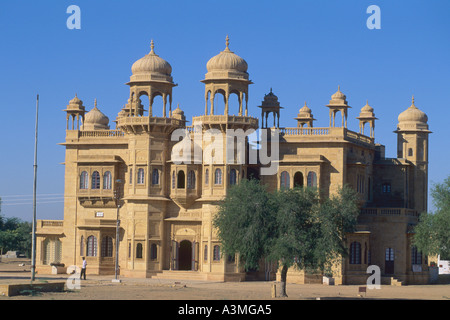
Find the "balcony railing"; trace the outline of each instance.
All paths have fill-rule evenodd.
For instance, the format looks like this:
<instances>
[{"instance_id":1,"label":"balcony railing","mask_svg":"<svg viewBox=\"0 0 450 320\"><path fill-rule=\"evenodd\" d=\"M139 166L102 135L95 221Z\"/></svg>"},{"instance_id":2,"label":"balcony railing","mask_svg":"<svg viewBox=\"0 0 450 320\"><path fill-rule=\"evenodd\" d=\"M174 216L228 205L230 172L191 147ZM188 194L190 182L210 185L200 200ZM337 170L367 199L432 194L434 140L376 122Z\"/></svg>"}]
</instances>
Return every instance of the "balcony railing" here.
<instances>
[{"instance_id":1,"label":"balcony railing","mask_svg":"<svg viewBox=\"0 0 450 320\"><path fill-rule=\"evenodd\" d=\"M46 227L63 227L63 221L53 220L40 220L40 226L41 228Z\"/></svg>"},{"instance_id":2,"label":"balcony railing","mask_svg":"<svg viewBox=\"0 0 450 320\"><path fill-rule=\"evenodd\" d=\"M112 138L118 137L122 137L125 135L123 131L119 130L96 130L94 131L79 131L79 138L94 138L101 137L105 138L114 137Z\"/></svg>"},{"instance_id":3,"label":"balcony railing","mask_svg":"<svg viewBox=\"0 0 450 320\"><path fill-rule=\"evenodd\" d=\"M364 208L362 209L361 210L361 215L372 216L407 216L418 217L419 215L418 211L414 210L415 209L399 208Z\"/></svg>"}]
</instances>

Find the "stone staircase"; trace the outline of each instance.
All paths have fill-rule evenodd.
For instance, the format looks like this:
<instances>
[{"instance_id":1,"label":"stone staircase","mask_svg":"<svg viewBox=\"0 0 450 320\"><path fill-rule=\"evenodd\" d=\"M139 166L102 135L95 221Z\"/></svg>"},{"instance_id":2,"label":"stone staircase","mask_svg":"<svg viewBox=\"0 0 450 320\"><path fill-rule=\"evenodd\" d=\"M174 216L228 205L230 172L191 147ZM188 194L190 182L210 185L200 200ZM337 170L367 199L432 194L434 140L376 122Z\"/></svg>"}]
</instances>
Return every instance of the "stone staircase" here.
<instances>
[{"instance_id":1,"label":"stone staircase","mask_svg":"<svg viewBox=\"0 0 450 320\"><path fill-rule=\"evenodd\" d=\"M405 284L402 281L394 277L386 276L382 276L381 280L381 284L384 285L398 286L402 286Z\"/></svg>"},{"instance_id":2,"label":"stone staircase","mask_svg":"<svg viewBox=\"0 0 450 320\"><path fill-rule=\"evenodd\" d=\"M165 270L151 277L153 279L160 279L181 280L190 280L205 281L207 275L199 272L197 271L187 271L169 270Z\"/></svg>"},{"instance_id":3,"label":"stone staircase","mask_svg":"<svg viewBox=\"0 0 450 320\"><path fill-rule=\"evenodd\" d=\"M398 278L391 277L391 286L403 286L403 282L397 279Z\"/></svg>"}]
</instances>

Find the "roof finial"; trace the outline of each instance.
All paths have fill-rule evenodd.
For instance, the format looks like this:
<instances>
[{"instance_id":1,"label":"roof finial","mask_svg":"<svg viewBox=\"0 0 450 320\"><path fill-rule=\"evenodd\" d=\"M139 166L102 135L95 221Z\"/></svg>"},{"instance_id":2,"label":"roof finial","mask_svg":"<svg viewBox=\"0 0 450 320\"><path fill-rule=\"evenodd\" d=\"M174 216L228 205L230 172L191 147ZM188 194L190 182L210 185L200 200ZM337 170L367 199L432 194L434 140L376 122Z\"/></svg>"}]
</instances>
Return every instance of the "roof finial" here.
<instances>
[{"instance_id":1,"label":"roof finial","mask_svg":"<svg viewBox=\"0 0 450 320\"><path fill-rule=\"evenodd\" d=\"M338 91L340 91L340 85L338 85Z\"/></svg>"},{"instance_id":2,"label":"roof finial","mask_svg":"<svg viewBox=\"0 0 450 320\"><path fill-rule=\"evenodd\" d=\"M95 99L94 106L96 109L97 107L97 99Z\"/></svg>"},{"instance_id":3,"label":"roof finial","mask_svg":"<svg viewBox=\"0 0 450 320\"><path fill-rule=\"evenodd\" d=\"M230 43L229 39L230 40L228 35L227 34L226 41L226 49L229 49L229 41Z\"/></svg>"},{"instance_id":4,"label":"roof finial","mask_svg":"<svg viewBox=\"0 0 450 320\"><path fill-rule=\"evenodd\" d=\"M412 95L412 105L414 105L415 101L414 95Z\"/></svg>"},{"instance_id":5,"label":"roof finial","mask_svg":"<svg viewBox=\"0 0 450 320\"><path fill-rule=\"evenodd\" d=\"M153 38L151 41L151 52L149 52L154 54L154 46L155 48Z\"/></svg>"}]
</instances>

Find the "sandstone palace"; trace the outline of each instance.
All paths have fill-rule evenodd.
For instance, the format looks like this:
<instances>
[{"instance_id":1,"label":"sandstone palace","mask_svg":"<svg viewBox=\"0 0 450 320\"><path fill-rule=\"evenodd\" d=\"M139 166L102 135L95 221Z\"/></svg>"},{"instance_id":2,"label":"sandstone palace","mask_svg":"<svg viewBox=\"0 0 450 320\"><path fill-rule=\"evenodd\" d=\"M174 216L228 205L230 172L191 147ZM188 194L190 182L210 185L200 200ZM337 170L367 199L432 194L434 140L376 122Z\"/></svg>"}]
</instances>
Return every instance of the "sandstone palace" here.
<instances>
[{"instance_id":1,"label":"sandstone palace","mask_svg":"<svg viewBox=\"0 0 450 320\"><path fill-rule=\"evenodd\" d=\"M225 49L206 63L207 72L203 81L205 88L204 113L187 121L183 111L172 106L174 84L171 65L156 54L153 42L149 53L133 64L128 101L118 113L113 126L96 104L88 113L80 98L75 96L65 109L67 124L65 147L65 184L64 221L39 220L37 227L37 270L39 274L70 271L71 266L81 266L83 256L88 262L88 275L114 275L117 248L121 277L189 279L224 281L242 281L252 279L275 279L278 273L262 263L259 271L244 271L236 258L223 255L212 222L219 201L227 194L227 190L242 179L252 177L258 179L271 190L306 186L320 188L321 196L328 197L345 184L351 185L360 195L361 210L356 232L348 235L349 256L342 259L333 275L336 284L366 284L368 265L380 266L383 283L428 283L427 257L421 255L412 244L413 227L418 221L419 214L427 210L428 152L428 120L426 114L416 107L413 98L411 106L399 114L397 127L393 129L398 138L396 158L385 158L385 146L375 143L375 112L368 103L362 107L358 117L360 129L353 131L347 128L349 108L346 95L339 89L323 107L329 109L329 127L315 127L312 111L306 104L292 117L293 127L280 128L279 123L282 107L272 89L262 98L260 119L251 115L248 106L249 78L247 62L230 50L228 37ZM172 157L172 150L185 140L173 141L172 134L180 129L193 136L211 129L222 132L228 129L257 130L263 128L279 129L279 156L276 173L261 175L262 164L249 162L247 156L242 163L226 161L219 156L208 162L197 158L190 162L176 162ZM288 272L288 281L300 283L322 281L322 277L293 269ZM204 141L192 139L192 147L207 148ZM252 139L246 138L246 150L251 149ZM120 224L118 240L115 228L119 220ZM217 99L218 95L224 102L219 109ZM200 128L194 128L194 123L201 123ZM231 98L238 102L233 106Z\"/></svg>"}]
</instances>

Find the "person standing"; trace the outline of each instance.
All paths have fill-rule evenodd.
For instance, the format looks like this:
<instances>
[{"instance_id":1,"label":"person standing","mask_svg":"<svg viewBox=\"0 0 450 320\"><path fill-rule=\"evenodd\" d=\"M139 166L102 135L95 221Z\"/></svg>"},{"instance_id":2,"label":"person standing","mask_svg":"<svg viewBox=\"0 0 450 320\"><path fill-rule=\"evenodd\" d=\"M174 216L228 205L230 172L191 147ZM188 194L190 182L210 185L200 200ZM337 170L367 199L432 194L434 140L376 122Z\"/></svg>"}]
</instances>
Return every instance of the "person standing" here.
<instances>
[{"instance_id":1,"label":"person standing","mask_svg":"<svg viewBox=\"0 0 450 320\"><path fill-rule=\"evenodd\" d=\"M82 266L81 270L80 279L82 279L82 276L85 281L86 279L86 274L87 260L86 262L85 257L82 257L83 263L82 261Z\"/></svg>"}]
</instances>

